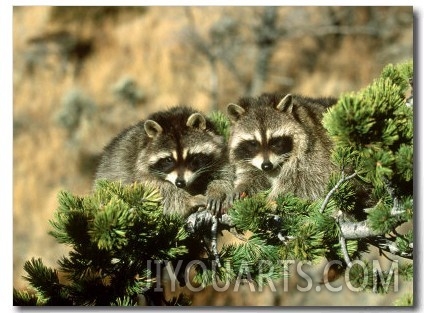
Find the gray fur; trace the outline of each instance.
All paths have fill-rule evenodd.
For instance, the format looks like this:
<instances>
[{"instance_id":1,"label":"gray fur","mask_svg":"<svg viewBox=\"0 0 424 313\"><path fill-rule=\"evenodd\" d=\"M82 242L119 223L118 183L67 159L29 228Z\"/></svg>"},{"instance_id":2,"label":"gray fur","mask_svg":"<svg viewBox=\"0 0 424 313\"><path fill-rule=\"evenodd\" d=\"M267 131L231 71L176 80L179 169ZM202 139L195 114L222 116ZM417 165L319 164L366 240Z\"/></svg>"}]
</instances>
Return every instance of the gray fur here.
<instances>
[{"instance_id":1,"label":"gray fur","mask_svg":"<svg viewBox=\"0 0 424 313\"><path fill-rule=\"evenodd\" d=\"M186 216L200 206L205 206L217 214L224 205L227 195L232 189L233 178L229 169L227 149L224 138L217 133L213 124L200 113L188 107L175 107L168 110L154 113L146 119L124 130L105 147L95 179L105 179L130 184L134 182L146 182L158 188L162 197L164 212L168 214L176 213ZM161 169L168 168L167 172ZM187 160L191 160L190 166ZM203 156L200 160L198 155Z\"/></svg>"},{"instance_id":2,"label":"gray fur","mask_svg":"<svg viewBox=\"0 0 424 313\"><path fill-rule=\"evenodd\" d=\"M322 196L325 191L329 177L334 168L330 158L331 154L332 143L326 131L322 125L322 114L338 100L333 98L310 98L288 94L264 94L256 98L249 97L241 98L237 104L228 104L227 113L232 123L229 141L229 147L230 163L234 164L236 170L235 191L236 198L245 192L249 195L262 191L270 190L269 199L275 199L279 194L292 193L297 196L309 199L315 199Z\"/></svg>"}]
</instances>

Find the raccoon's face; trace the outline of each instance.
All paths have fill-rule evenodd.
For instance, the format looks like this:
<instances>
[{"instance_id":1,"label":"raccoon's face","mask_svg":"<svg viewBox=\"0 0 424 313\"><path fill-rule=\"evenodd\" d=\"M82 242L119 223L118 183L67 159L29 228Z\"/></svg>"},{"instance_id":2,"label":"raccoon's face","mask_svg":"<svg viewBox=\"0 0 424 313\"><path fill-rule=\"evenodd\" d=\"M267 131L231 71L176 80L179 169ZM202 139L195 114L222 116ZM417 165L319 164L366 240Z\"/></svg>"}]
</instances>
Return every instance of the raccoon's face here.
<instances>
[{"instance_id":1,"label":"raccoon's face","mask_svg":"<svg viewBox=\"0 0 424 313\"><path fill-rule=\"evenodd\" d=\"M216 152L218 149L214 148L212 144L206 143L203 145L194 146L187 148L176 147L164 150L149 158L147 163L149 164L148 169L150 173L157 177L170 182L180 188L190 188L193 183L203 175L205 175L212 170L216 165Z\"/></svg>"},{"instance_id":2,"label":"raccoon's face","mask_svg":"<svg viewBox=\"0 0 424 313\"><path fill-rule=\"evenodd\" d=\"M247 163L271 175L279 172L284 164L298 153L294 150L301 148L303 139L305 136L303 130L295 120L286 112L290 109L291 102L284 102L284 106L281 102L278 107L266 106L254 106L246 110L242 107L236 104L230 104L227 108L227 112L232 122L231 136L229 141L230 157L232 161ZM284 101L291 101L291 99L287 99Z\"/></svg>"},{"instance_id":3,"label":"raccoon's face","mask_svg":"<svg viewBox=\"0 0 424 313\"><path fill-rule=\"evenodd\" d=\"M165 130L156 122L152 120L145 121L145 129L147 134L151 139L145 152L143 157L144 159L143 163L149 173L158 178L169 182L180 188L199 193L203 192L206 187L206 184L214 170L220 165L224 148L223 138L212 132L206 128L206 120L200 113L194 113L186 120L185 124L177 125L173 125L168 132Z\"/></svg>"},{"instance_id":4,"label":"raccoon's face","mask_svg":"<svg viewBox=\"0 0 424 313\"><path fill-rule=\"evenodd\" d=\"M231 146L234 159L239 160L243 160L264 171L273 171L283 164L291 155L293 148L293 138L289 135L283 135L276 132L269 131L263 132L258 131L254 134L244 133Z\"/></svg>"}]
</instances>

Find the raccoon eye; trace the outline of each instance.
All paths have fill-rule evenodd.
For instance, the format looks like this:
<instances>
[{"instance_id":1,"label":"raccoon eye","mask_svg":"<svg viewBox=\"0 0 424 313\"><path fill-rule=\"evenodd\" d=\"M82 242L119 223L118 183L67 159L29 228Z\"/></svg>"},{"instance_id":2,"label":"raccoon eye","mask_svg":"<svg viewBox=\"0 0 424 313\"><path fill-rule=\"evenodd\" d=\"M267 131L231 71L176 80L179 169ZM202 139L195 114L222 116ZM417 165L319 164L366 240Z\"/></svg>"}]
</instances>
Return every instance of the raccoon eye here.
<instances>
[{"instance_id":1,"label":"raccoon eye","mask_svg":"<svg viewBox=\"0 0 424 313\"><path fill-rule=\"evenodd\" d=\"M291 137L287 136L283 136L281 137L271 138L269 142L270 149L275 153L278 154L284 154L290 152L293 148L293 141Z\"/></svg>"},{"instance_id":2,"label":"raccoon eye","mask_svg":"<svg viewBox=\"0 0 424 313\"><path fill-rule=\"evenodd\" d=\"M255 140L248 140L247 143L250 147L254 148L259 147L259 142Z\"/></svg>"},{"instance_id":3,"label":"raccoon eye","mask_svg":"<svg viewBox=\"0 0 424 313\"><path fill-rule=\"evenodd\" d=\"M246 160L252 158L259 153L261 146L259 142L255 140L246 140L242 141L236 148L235 147L234 154L238 157L236 158Z\"/></svg>"},{"instance_id":4,"label":"raccoon eye","mask_svg":"<svg viewBox=\"0 0 424 313\"><path fill-rule=\"evenodd\" d=\"M162 172L167 173L171 172L173 170L175 163L174 159L171 157L166 157L161 159L157 162L151 167L153 170Z\"/></svg>"},{"instance_id":5,"label":"raccoon eye","mask_svg":"<svg viewBox=\"0 0 424 313\"><path fill-rule=\"evenodd\" d=\"M249 153L257 153L260 149L261 144L257 141L255 140L250 140L246 142L246 146Z\"/></svg>"},{"instance_id":6,"label":"raccoon eye","mask_svg":"<svg viewBox=\"0 0 424 313\"><path fill-rule=\"evenodd\" d=\"M192 171L195 171L206 166L211 163L212 159L212 156L209 156L205 154L195 154L193 155L189 155L187 158L187 164L188 168Z\"/></svg>"}]
</instances>

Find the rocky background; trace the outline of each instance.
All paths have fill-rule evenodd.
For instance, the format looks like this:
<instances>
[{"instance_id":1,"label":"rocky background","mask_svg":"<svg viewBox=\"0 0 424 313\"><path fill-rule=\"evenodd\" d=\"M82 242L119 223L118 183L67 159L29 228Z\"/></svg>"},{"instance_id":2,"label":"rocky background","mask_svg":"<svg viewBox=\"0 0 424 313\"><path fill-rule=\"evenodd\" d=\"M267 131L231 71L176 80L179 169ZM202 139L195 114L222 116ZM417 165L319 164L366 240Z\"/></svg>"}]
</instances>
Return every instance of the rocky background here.
<instances>
[{"instance_id":1,"label":"rocky background","mask_svg":"<svg viewBox=\"0 0 424 313\"><path fill-rule=\"evenodd\" d=\"M56 267L56 260L68 250L57 243L46 233L51 229L49 224L57 205L57 192L67 190L79 195L89 194L92 187L94 170L103 146L119 131L154 111L180 104L189 104L208 113L214 110L225 110L226 105L244 95L258 95L262 92L280 91L298 93L309 96L336 96L346 92L357 91L371 82L387 63L397 63L413 57L413 7L102 7L75 7L15 6L13 12L13 215L13 244L14 288L25 288L28 284L22 279L24 262L32 257L41 257L47 266ZM398 294L387 295L332 293L296 293L296 281L290 281L287 293L277 296L268 292L251 294L248 286L242 286L239 292L224 296L206 291L194 297L194 305L392 305ZM412 291L412 284L406 284L403 290Z\"/></svg>"}]
</instances>

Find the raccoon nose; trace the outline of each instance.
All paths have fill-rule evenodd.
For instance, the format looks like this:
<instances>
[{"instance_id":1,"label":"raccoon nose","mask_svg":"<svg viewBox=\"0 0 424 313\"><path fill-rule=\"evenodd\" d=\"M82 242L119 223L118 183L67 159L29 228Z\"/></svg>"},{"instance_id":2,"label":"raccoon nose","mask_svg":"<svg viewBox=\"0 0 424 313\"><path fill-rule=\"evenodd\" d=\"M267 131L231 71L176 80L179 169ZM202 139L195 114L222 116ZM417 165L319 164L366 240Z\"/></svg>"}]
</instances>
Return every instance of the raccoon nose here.
<instances>
[{"instance_id":1,"label":"raccoon nose","mask_svg":"<svg viewBox=\"0 0 424 313\"><path fill-rule=\"evenodd\" d=\"M179 188L184 188L186 187L186 183L184 179L177 178L175 182L175 185Z\"/></svg>"},{"instance_id":2,"label":"raccoon nose","mask_svg":"<svg viewBox=\"0 0 424 313\"><path fill-rule=\"evenodd\" d=\"M261 166L262 170L267 171L272 170L273 168L273 164L269 161L265 161L267 162L263 162Z\"/></svg>"}]
</instances>

